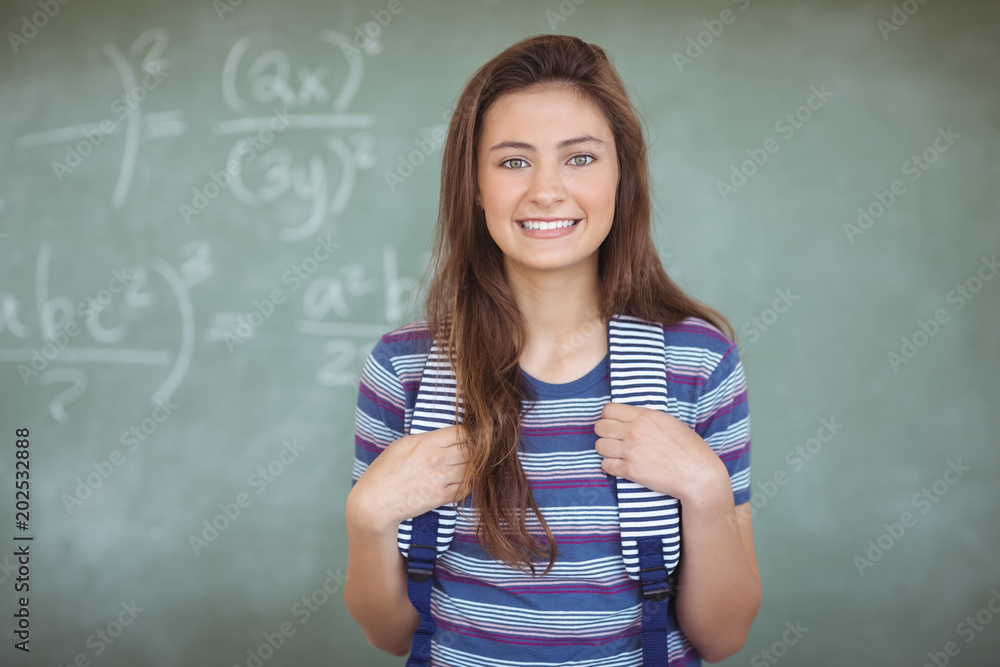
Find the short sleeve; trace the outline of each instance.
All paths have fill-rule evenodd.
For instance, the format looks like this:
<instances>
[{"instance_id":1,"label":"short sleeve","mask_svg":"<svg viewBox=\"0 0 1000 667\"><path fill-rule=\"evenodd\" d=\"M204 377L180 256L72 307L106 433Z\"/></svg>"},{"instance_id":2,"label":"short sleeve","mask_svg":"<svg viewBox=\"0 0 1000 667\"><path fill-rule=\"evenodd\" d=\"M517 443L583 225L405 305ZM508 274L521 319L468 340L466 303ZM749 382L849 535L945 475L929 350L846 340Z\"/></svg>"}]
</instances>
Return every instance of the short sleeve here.
<instances>
[{"instance_id":1,"label":"short sleeve","mask_svg":"<svg viewBox=\"0 0 1000 667\"><path fill-rule=\"evenodd\" d=\"M697 402L696 431L719 456L727 467L734 496L734 504L739 505L748 501L750 497L750 448L751 438L747 388L743 369L736 345L732 345L723 356L705 383Z\"/></svg>"},{"instance_id":2,"label":"short sleeve","mask_svg":"<svg viewBox=\"0 0 1000 667\"><path fill-rule=\"evenodd\" d=\"M355 415L355 453L351 484L352 488L373 460L391 443L404 435L405 395L402 383L395 371L390 350L383 337L371 351L365 362L359 384L358 397Z\"/></svg>"}]
</instances>

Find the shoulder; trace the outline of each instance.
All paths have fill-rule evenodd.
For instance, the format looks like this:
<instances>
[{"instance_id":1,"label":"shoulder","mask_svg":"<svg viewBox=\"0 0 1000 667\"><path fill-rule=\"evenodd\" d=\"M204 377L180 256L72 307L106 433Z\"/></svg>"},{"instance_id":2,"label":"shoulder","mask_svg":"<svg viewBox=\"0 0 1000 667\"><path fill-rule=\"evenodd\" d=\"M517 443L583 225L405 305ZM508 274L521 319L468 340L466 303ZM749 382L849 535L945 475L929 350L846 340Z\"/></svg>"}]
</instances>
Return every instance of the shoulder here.
<instances>
[{"instance_id":1,"label":"shoulder","mask_svg":"<svg viewBox=\"0 0 1000 667\"><path fill-rule=\"evenodd\" d=\"M373 414L380 410L402 420L413 403L430 348L431 336L426 321L418 321L400 326L382 335L372 347L365 360L359 382L360 406L367 412Z\"/></svg>"},{"instance_id":2,"label":"shoulder","mask_svg":"<svg viewBox=\"0 0 1000 667\"><path fill-rule=\"evenodd\" d=\"M378 353L381 358L420 354L427 355L431 346L431 333L426 320L419 320L401 326L382 335L373 348L373 354Z\"/></svg>"},{"instance_id":3,"label":"shoulder","mask_svg":"<svg viewBox=\"0 0 1000 667\"><path fill-rule=\"evenodd\" d=\"M412 381L414 376L418 381L430 350L432 339L430 330L425 320L419 320L398 327L382 335L372 347L365 365L365 375L381 378L381 382L395 384L399 382L406 385Z\"/></svg>"},{"instance_id":4,"label":"shoulder","mask_svg":"<svg viewBox=\"0 0 1000 667\"><path fill-rule=\"evenodd\" d=\"M690 366L695 363L701 372L710 374L724 361L730 364L738 361L739 355L736 344L718 328L706 320L693 316L689 316L676 324L663 326L666 353L668 363L684 363Z\"/></svg>"},{"instance_id":5,"label":"shoulder","mask_svg":"<svg viewBox=\"0 0 1000 667\"><path fill-rule=\"evenodd\" d=\"M735 343L718 328L704 319L694 316L687 316L679 323L671 325L663 325L665 340L667 346L701 349L713 354L724 355L735 350Z\"/></svg>"}]
</instances>

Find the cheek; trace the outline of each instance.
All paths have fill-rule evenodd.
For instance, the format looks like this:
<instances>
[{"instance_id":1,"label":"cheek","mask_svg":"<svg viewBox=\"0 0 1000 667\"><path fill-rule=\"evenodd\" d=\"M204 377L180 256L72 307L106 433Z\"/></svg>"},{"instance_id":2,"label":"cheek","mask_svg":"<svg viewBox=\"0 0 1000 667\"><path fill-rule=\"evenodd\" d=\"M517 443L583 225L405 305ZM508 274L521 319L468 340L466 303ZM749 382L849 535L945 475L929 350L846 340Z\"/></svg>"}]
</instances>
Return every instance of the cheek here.
<instances>
[{"instance_id":1,"label":"cheek","mask_svg":"<svg viewBox=\"0 0 1000 667\"><path fill-rule=\"evenodd\" d=\"M494 210L503 209L508 206L512 198L516 198L515 185L509 179L505 179L492 175L486 175L479 178L479 188L482 198L482 205L488 210Z\"/></svg>"},{"instance_id":2,"label":"cheek","mask_svg":"<svg viewBox=\"0 0 1000 667\"><path fill-rule=\"evenodd\" d=\"M593 212L613 212L617 193L617 174L613 172L606 172L602 173L595 173L577 183L579 195Z\"/></svg>"}]
</instances>

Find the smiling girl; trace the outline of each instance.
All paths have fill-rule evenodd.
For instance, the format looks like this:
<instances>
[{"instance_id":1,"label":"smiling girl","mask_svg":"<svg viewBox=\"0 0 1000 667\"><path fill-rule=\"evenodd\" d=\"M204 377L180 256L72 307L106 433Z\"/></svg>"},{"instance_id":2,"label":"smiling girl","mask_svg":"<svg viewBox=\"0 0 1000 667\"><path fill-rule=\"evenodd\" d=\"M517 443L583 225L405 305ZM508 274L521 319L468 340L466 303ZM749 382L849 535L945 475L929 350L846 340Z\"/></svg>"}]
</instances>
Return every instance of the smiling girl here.
<instances>
[{"instance_id":1,"label":"smiling girl","mask_svg":"<svg viewBox=\"0 0 1000 667\"><path fill-rule=\"evenodd\" d=\"M666 274L652 242L646 146L642 131L621 80L602 49L571 36L541 35L513 45L480 68L465 85L449 128L443 159L440 208L425 319L383 335L364 365L357 405L355 467L346 509L349 551L344 603L373 646L400 656L410 652L409 665L511 666L516 665L694 665L721 660L741 649L761 601L749 501L750 422L745 381L731 326L719 313L687 296ZM634 356L652 349L662 402L647 399ZM626 511L629 501L639 509L638 532ZM663 526L662 538L645 534L642 524ZM448 389L427 394L429 385Z\"/></svg>"}]
</instances>

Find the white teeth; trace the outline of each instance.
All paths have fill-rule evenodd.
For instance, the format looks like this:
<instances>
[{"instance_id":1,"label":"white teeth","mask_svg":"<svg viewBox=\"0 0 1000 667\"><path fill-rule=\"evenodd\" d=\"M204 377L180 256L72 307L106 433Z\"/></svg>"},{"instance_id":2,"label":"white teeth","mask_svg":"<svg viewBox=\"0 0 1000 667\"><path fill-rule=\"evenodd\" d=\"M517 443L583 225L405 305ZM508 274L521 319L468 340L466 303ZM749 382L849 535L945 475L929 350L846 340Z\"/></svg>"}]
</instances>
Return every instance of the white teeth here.
<instances>
[{"instance_id":1,"label":"white teeth","mask_svg":"<svg viewBox=\"0 0 1000 667\"><path fill-rule=\"evenodd\" d=\"M523 229L532 230L548 230L569 227L576 223L578 220L559 220L557 221L547 222L525 221L520 221L520 224Z\"/></svg>"}]
</instances>

